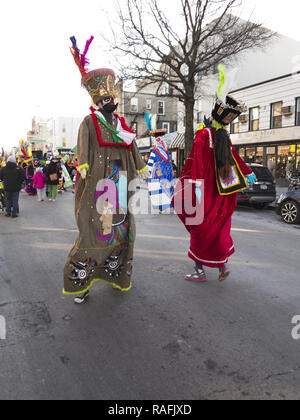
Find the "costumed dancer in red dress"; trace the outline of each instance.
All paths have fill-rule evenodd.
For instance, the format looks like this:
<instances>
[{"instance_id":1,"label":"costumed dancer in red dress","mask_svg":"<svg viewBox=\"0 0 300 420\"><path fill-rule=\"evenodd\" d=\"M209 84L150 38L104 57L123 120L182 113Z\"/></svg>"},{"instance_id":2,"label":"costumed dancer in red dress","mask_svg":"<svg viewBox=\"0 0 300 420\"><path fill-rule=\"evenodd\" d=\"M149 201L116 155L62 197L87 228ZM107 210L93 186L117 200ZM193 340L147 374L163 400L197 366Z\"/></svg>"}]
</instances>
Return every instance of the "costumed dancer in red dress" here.
<instances>
[{"instance_id":1,"label":"costumed dancer in red dress","mask_svg":"<svg viewBox=\"0 0 300 420\"><path fill-rule=\"evenodd\" d=\"M184 168L176 188L173 204L176 212L190 233L191 237L189 256L196 263L195 272L185 277L189 281L206 281L204 266L219 268L219 282L225 280L231 272L226 265L230 256L235 252L234 244L231 234L231 219L237 205L238 192L247 189L248 185L257 181L255 175L238 154L232 144L226 127L238 117L241 113L246 111L244 106L228 95L225 102L218 98L212 113L212 117L204 123L205 127L197 132L193 148ZM195 224L197 208L201 208L202 214L201 220Z\"/></svg>"}]
</instances>

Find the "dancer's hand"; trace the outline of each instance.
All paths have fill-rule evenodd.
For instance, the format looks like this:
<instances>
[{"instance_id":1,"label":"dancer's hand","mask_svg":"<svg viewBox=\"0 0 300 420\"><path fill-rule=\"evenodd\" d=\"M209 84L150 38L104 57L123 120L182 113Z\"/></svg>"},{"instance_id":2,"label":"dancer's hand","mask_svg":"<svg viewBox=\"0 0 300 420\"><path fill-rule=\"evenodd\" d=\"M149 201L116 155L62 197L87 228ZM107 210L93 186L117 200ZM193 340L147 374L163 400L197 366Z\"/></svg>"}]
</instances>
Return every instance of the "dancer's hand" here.
<instances>
[{"instance_id":1,"label":"dancer's hand","mask_svg":"<svg viewBox=\"0 0 300 420\"><path fill-rule=\"evenodd\" d=\"M81 170L80 173L81 176L83 180L86 179L87 174L87 170L85 168Z\"/></svg>"},{"instance_id":2,"label":"dancer's hand","mask_svg":"<svg viewBox=\"0 0 300 420\"><path fill-rule=\"evenodd\" d=\"M139 174L140 179L143 180L147 180L149 177L149 173L148 169Z\"/></svg>"},{"instance_id":3,"label":"dancer's hand","mask_svg":"<svg viewBox=\"0 0 300 420\"><path fill-rule=\"evenodd\" d=\"M247 183L251 185L252 185L258 181L256 175L253 173L248 176L247 177Z\"/></svg>"}]
</instances>

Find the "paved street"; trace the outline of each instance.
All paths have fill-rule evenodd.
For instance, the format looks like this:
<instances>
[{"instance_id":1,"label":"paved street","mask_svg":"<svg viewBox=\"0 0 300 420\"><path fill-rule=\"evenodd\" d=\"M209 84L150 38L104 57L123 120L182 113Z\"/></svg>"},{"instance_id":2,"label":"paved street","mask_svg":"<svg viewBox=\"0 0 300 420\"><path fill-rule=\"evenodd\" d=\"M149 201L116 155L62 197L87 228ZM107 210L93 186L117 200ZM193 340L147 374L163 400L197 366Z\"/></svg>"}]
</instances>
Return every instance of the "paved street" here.
<instances>
[{"instance_id":1,"label":"paved street","mask_svg":"<svg viewBox=\"0 0 300 420\"><path fill-rule=\"evenodd\" d=\"M7 340L0 340L0 399L261 399L284 399L300 397L300 341L292 340L292 318L300 313L300 270L299 247L300 231L298 227L284 225L272 210L259 211L241 207L234 217L233 231L237 252L232 259L233 274L226 283L218 284L216 270L208 269L208 282L204 284L187 283L183 274L192 271L193 263L187 259L188 235L175 215L150 215L137 217L138 233L132 291L124 295L105 284L98 284L94 287L88 305L75 306L71 297L62 296L62 273L66 257L76 237L76 229L73 213L73 195L69 192L58 198L56 203L40 203L22 193L21 200L21 218L14 220L0 216L0 316L5 316L7 327Z\"/></svg>"}]
</instances>

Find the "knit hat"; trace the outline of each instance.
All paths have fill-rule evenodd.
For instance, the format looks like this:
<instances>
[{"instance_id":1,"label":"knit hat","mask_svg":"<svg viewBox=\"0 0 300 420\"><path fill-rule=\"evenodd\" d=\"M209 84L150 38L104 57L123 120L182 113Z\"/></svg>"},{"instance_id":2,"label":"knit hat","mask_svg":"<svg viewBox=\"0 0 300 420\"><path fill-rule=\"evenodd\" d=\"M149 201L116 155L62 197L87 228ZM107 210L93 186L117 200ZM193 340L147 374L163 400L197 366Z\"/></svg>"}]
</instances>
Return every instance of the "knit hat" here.
<instances>
[{"instance_id":1,"label":"knit hat","mask_svg":"<svg viewBox=\"0 0 300 420\"><path fill-rule=\"evenodd\" d=\"M15 155L10 155L12 156L9 156L7 161L13 163L17 164L16 163L16 159Z\"/></svg>"}]
</instances>

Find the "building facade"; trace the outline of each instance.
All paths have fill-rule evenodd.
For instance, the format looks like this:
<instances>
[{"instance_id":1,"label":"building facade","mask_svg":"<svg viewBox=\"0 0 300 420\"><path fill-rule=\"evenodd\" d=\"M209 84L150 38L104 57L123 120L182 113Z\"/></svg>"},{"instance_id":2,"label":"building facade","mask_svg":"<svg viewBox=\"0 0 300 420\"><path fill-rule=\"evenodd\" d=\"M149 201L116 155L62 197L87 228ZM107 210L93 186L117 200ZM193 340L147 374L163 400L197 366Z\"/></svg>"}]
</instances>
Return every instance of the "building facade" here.
<instances>
[{"instance_id":1,"label":"building facade","mask_svg":"<svg viewBox=\"0 0 300 420\"><path fill-rule=\"evenodd\" d=\"M231 138L233 143L238 149L241 156L245 159L247 163L261 163L268 167L276 178L280 181L284 182L289 174L300 170L300 72L293 74L285 75L269 80L264 81L232 92L232 95L237 99L245 103L248 108L247 113L241 115L231 126Z\"/></svg>"},{"instance_id":2,"label":"building facade","mask_svg":"<svg viewBox=\"0 0 300 420\"><path fill-rule=\"evenodd\" d=\"M234 136L236 142L248 143L247 141L260 144L262 135L269 135L264 132L271 129L272 125L270 123L271 105L282 101L282 105L273 105L274 116L278 114L277 120L279 124L281 112L282 112L282 123L281 132L277 132L277 136L285 135L285 131L291 131L295 119L296 107L295 97L300 96L299 87L299 79L297 74L300 70L300 42L277 33L272 42L264 49L256 49L245 52L232 59L230 64L226 65L226 79L230 81L230 88L234 95L245 101L249 108L253 108L251 116L243 116L239 123L235 122L235 130L239 129L239 136ZM203 120L204 115L209 116L214 105L220 76L216 73L199 79L196 95L197 100L195 106L194 124L195 131L199 126L199 121ZM260 131L253 134L254 123L251 131L247 130L249 119L258 120L257 111L258 106L259 110ZM179 132L185 132L184 120L185 116L184 110L181 104L178 114L178 122ZM291 134L287 134L282 139L295 141L298 135L294 133L291 139ZM277 150L275 148L273 160L277 160ZM289 105L294 108L286 110ZM248 131L248 138L244 137ZM268 140L272 143L270 135ZM298 131L296 126L293 131Z\"/></svg>"},{"instance_id":3,"label":"building facade","mask_svg":"<svg viewBox=\"0 0 300 420\"><path fill-rule=\"evenodd\" d=\"M46 119L35 117L32 120L32 129L27 134L27 139L31 144L33 151L41 151L44 153L56 149L62 149L71 150L76 146L77 142L78 133L81 122L79 118L63 117Z\"/></svg>"},{"instance_id":4,"label":"building facade","mask_svg":"<svg viewBox=\"0 0 300 420\"><path fill-rule=\"evenodd\" d=\"M33 152L40 152L45 153L48 149L51 150L53 146L51 142L52 133L51 130L51 125L49 124L50 120L44 119L37 117L33 117L31 130L27 132L27 140L30 144Z\"/></svg>"},{"instance_id":5,"label":"building facade","mask_svg":"<svg viewBox=\"0 0 300 420\"><path fill-rule=\"evenodd\" d=\"M72 150L77 144L78 134L81 122L81 119L77 118L67 117L58 117L60 118L52 119L52 123L53 143L57 149L67 149Z\"/></svg>"},{"instance_id":6,"label":"building facade","mask_svg":"<svg viewBox=\"0 0 300 420\"><path fill-rule=\"evenodd\" d=\"M166 129L169 134L177 131L177 99L170 97L161 97L156 95L156 88L152 86L149 86L140 90L136 89L128 90L124 89L122 80L117 84L117 99L119 104L118 111L119 114L125 117L127 125L137 134L137 143L142 153L149 153L152 146L152 141L149 137L148 132L148 128L145 119L145 114L148 113L156 117L157 129Z\"/></svg>"}]
</instances>

